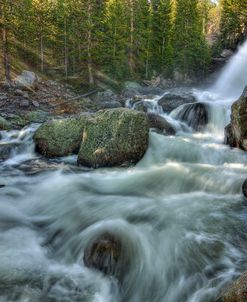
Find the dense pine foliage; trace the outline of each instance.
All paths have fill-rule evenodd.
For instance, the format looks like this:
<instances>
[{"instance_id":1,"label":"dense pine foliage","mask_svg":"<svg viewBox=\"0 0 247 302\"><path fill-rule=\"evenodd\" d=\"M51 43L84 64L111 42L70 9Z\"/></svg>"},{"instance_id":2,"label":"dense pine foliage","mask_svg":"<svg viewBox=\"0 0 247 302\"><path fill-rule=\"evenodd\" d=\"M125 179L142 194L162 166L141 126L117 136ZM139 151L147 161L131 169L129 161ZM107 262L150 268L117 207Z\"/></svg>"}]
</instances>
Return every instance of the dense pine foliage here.
<instances>
[{"instance_id":1,"label":"dense pine foliage","mask_svg":"<svg viewBox=\"0 0 247 302\"><path fill-rule=\"evenodd\" d=\"M210 33L219 31L218 48L232 47L246 36L247 20L247 0L223 0L219 2L209 0L57 0L0 0L1 54L2 58L1 63L7 79L11 78L11 66L16 55L21 56L23 60L43 72L51 74L57 72L66 79L74 77L93 85L98 74L103 73L113 80L120 80L134 78L149 79L160 74L169 78L179 77L183 79L190 78L198 78L206 76L210 62L210 49L208 41Z\"/></svg>"}]
</instances>

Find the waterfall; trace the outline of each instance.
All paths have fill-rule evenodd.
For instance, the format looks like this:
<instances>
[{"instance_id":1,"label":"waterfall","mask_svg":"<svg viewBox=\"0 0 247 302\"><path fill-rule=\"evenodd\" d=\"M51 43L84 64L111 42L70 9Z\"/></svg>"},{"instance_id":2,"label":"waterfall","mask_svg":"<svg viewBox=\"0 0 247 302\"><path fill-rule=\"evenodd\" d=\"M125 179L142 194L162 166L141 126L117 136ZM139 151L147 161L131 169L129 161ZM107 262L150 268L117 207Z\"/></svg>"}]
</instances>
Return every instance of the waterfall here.
<instances>
[{"instance_id":1,"label":"waterfall","mask_svg":"<svg viewBox=\"0 0 247 302\"><path fill-rule=\"evenodd\" d=\"M244 88L247 84L247 39L244 44L240 47L237 53L232 57L227 65L223 69L217 81L211 90L214 93L227 98L238 98L241 94Z\"/></svg>"}]
</instances>

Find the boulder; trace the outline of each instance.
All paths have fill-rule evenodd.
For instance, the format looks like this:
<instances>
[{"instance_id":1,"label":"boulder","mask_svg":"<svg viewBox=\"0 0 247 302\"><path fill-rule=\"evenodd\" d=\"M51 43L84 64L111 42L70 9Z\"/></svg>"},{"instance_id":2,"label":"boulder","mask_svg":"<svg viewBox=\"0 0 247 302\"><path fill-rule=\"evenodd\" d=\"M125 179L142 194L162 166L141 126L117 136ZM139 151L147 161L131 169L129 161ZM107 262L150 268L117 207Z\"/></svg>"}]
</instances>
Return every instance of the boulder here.
<instances>
[{"instance_id":1,"label":"boulder","mask_svg":"<svg viewBox=\"0 0 247 302\"><path fill-rule=\"evenodd\" d=\"M29 107L30 104L29 101L30 100L24 99L20 101L20 107L26 108Z\"/></svg>"},{"instance_id":2,"label":"boulder","mask_svg":"<svg viewBox=\"0 0 247 302\"><path fill-rule=\"evenodd\" d=\"M181 89L173 89L175 90L171 90L167 93L162 96L158 102L158 105L161 106L164 112L169 113L182 105L190 103L194 103L197 101L191 90Z\"/></svg>"},{"instance_id":3,"label":"boulder","mask_svg":"<svg viewBox=\"0 0 247 302\"><path fill-rule=\"evenodd\" d=\"M236 144L231 124L229 124L225 127L224 132L224 143L232 147L236 147Z\"/></svg>"},{"instance_id":4,"label":"boulder","mask_svg":"<svg viewBox=\"0 0 247 302\"><path fill-rule=\"evenodd\" d=\"M160 133L167 135L174 135L176 134L176 130L174 128L165 118L153 113L148 113L147 115L149 122L149 126L150 128L154 128Z\"/></svg>"},{"instance_id":5,"label":"boulder","mask_svg":"<svg viewBox=\"0 0 247 302\"><path fill-rule=\"evenodd\" d=\"M83 259L85 266L98 270L107 275L111 275L117 277L118 277L120 259L122 248L121 242L113 235L109 233L104 233L91 240L84 251L84 255Z\"/></svg>"},{"instance_id":6,"label":"boulder","mask_svg":"<svg viewBox=\"0 0 247 302\"><path fill-rule=\"evenodd\" d=\"M97 112L95 116L87 121L84 129L83 138L78 157L78 164L91 167L101 167L121 165L125 163L135 163L141 159L145 152L148 146L149 128L148 120L145 114L132 110L124 108L117 109L111 109Z\"/></svg>"},{"instance_id":7,"label":"boulder","mask_svg":"<svg viewBox=\"0 0 247 302\"><path fill-rule=\"evenodd\" d=\"M247 300L247 272L244 272L238 280L237 280L225 290L217 300L217 302L246 302Z\"/></svg>"},{"instance_id":8,"label":"boulder","mask_svg":"<svg viewBox=\"0 0 247 302\"><path fill-rule=\"evenodd\" d=\"M135 82L125 82L124 86L123 95L126 97L132 97L136 95L145 95L150 96L162 95L164 92L164 90L158 87L146 86L145 87Z\"/></svg>"},{"instance_id":9,"label":"boulder","mask_svg":"<svg viewBox=\"0 0 247 302\"><path fill-rule=\"evenodd\" d=\"M101 103L99 107L100 107L100 109L114 108L118 108L122 107L121 103L117 101L105 101Z\"/></svg>"},{"instance_id":10,"label":"boulder","mask_svg":"<svg viewBox=\"0 0 247 302\"><path fill-rule=\"evenodd\" d=\"M242 187L242 192L245 198L247 198L247 179L246 179L243 184Z\"/></svg>"},{"instance_id":11,"label":"boulder","mask_svg":"<svg viewBox=\"0 0 247 302\"><path fill-rule=\"evenodd\" d=\"M13 82L16 88L23 89L32 90L36 88L38 81L38 77L34 72L28 71L23 71L22 74L16 77Z\"/></svg>"},{"instance_id":12,"label":"boulder","mask_svg":"<svg viewBox=\"0 0 247 302\"><path fill-rule=\"evenodd\" d=\"M8 159L11 155L11 153L19 147L19 144L17 143L0 143L0 160L4 160Z\"/></svg>"},{"instance_id":13,"label":"boulder","mask_svg":"<svg viewBox=\"0 0 247 302\"><path fill-rule=\"evenodd\" d=\"M229 128L227 129L226 134L225 141L226 141L231 145L232 142L234 142L233 146L238 147L246 151L247 151L247 118L246 120L247 112L247 85L243 93L239 99L237 101L233 103L231 110L231 141L229 141Z\"/></svg>"},{"instance_id":14,"label":"boulder","mask_svg":"<svg viewBox=\"0 0 247 302\"><path fill-rule=\"evenodd\" d=\"M0 130L10 130L12 127L11 123L9 122L4 118L0 116Z\"/></svg>"},{"instance_id":15,"label":"boulder","mask_svg":"<svg viewBox=\"0 0 247 302\"><path fill-rule=\"evenodd\" d=\"M198 102L198 103L191 104L187 104L181 107L181 109L175 114L175 118L185 123L194 130L196 131L200 131L204 130L204 129L208 123L208 107L206 104Z\"/></svg>"},{"instance_id":16,"label":"boulder","mask_svg":"<svg viewBox=\"0 0 247 302\"><path fill-rule=\"evenodd\" d=\"M82 115L77 118L73 118L57 120L50 121L46 122L39 127L36 131L34 135L35 146L37 151L43 155L50 158L55 157L66 156L78 152L83 135L83 131L86 120L89 117L86 115Z\"/></svg>"}]
</instances>

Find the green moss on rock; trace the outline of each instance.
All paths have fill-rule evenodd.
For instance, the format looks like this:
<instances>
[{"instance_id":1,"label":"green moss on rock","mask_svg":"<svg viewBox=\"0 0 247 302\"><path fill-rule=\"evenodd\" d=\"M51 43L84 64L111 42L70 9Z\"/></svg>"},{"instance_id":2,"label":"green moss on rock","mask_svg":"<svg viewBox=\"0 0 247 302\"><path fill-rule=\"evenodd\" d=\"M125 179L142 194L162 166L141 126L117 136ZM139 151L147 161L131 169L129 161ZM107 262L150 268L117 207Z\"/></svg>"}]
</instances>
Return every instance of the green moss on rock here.
<instances>
[{"instance_id":1,"label":"green moss on rock","mask_svg":"<svg viewBox=\"0 0 247 302\"><path fill-rule=\"evenodd\" d=\"M86 124L84 130L83 139L78 156L78 164L91 167L103 167L121 165L125 163L135 163L141 159L145 152L148 146L149 126L148 120L145 114L133 110L121 108L102 111L99 111L94 118L89 119Z\"/></svg>"},{"instance_id":2,"label":"green moss on rock","mask_svg":"<svg viewBox=\"0 0 247 302\"><path fill-rule=\"evenodd\" d=\"M9 122L4 118L0 116L0 130L10 130L12 127L11 123Z\"/></svg>"},{"instance_id":3,"label":"green moss on rock","mask_svg":"<svg viewBox=\"0 0 247 302\"><path fill-rule=\"evenodd\" d=\"M87 115L81 115L80 117L76 118L63 119L59 120L54 120L46 122L39 127L35 133L34 138L36 150L42 154L47 157L57 157L66 156L78 152L80 145L82 139L84 126L86 121L88 117Z\"/></svg>"}]
</instances>

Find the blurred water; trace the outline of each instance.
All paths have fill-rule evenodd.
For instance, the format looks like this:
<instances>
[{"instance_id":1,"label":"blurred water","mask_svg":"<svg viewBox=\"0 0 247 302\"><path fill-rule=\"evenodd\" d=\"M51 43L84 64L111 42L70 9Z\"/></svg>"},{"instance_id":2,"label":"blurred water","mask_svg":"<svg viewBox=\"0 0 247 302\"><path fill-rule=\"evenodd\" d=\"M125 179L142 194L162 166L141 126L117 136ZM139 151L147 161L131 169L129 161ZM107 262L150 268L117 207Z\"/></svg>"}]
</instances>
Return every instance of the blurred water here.
<instances>
[{"instance_id":1,"label":"blurred water","mask_svg":"<svg viewBox=\"0 0 247 302\"><path fill-rule=\"evenodd\" d=\"M0 161L0 302L7 302L90 302L213 302L226 284L236 277L245 269L246 258L246 204L241 195L241 186L247 175L247 154L240 150L232 150L223 144L223 128L229 120L229 110L234 98L219 96L214 92L194 90L196 98L211 105L209 124L203 133L196 133L163 111L157 104L158 98L148 100L151 112L155 112L167 118L179 132L176 136L164 136L151 132L149 147L144 157L135 167L92 170L76 166L76 157L46 160L34 152L32 136L38 125L32 125L20 131L1 132L0 148L7 144L13 145L8 159ZM107 231L116 235L121 241L124 248L124 256L121 263L121 281L84 267L83 262L84 250L90 240L96 236Z\"/></svg>"}]
</instances>

